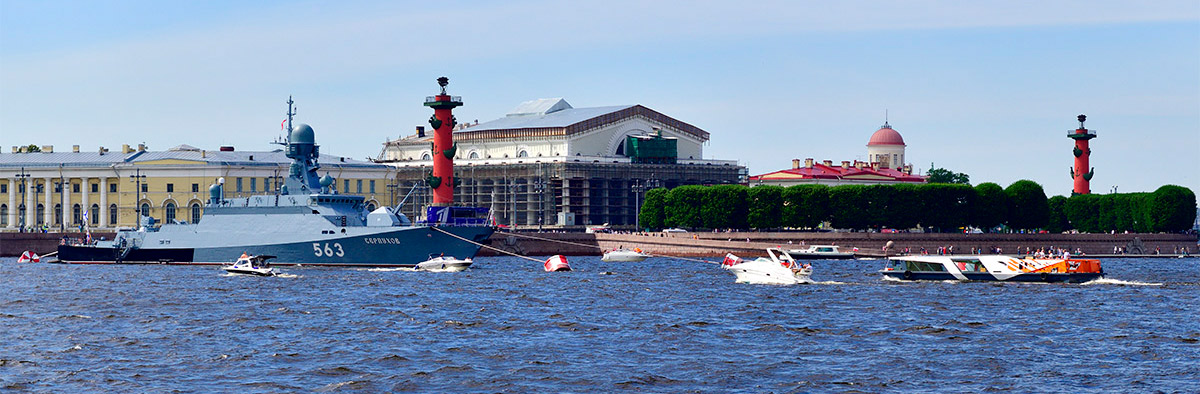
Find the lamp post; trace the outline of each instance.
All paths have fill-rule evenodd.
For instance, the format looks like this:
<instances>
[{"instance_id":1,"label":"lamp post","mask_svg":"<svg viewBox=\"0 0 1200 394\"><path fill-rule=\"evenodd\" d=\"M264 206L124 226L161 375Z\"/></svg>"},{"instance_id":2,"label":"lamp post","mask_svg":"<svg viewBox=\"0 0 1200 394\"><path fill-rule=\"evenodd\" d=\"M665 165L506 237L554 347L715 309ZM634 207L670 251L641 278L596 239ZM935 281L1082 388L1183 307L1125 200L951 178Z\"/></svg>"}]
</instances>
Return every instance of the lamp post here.
<instances>
[{"instance_id":1,"label":"lamp post","mask_svg":"<svg viewBox=\"0 0 1200 394\"><path fill-rule=\"evenodd\" d=\"M142 174L139 169L135 169L135 174L130 174L131 181L136 182L136 186L135 211L139 212L139 216L145 215L148 216L148 212L142 212L140 204L141 202L141 189L142 179L146 178L146 175ZM141 226L140 217L138 219L138 225Z\"/></svg>"},{"instance_id":2,"label":"lamp post","mask_svg":"<svg viewBox=\"0 0 1200 394\"><path fill-rule=\"evenodd\" d=\"M635 231L641 231L640 222L640 200L644 192L649 189L657 188L659 184L658 179L651 179L645 180L636 178L631 186L635 199L635 208L634 212L635 220Z\"/></svg>"},{"instance_id":3,"label":"lamp post","mask_svg":"<svg viewBox=\"0 0 1200 394\"><path fill-rule=\"evenodd\" d=\"M26 202L26 193L27 189L26 179L32 176L26 172L23 166L21 167L21 172L15 175L15 176L21 180L21 188L20 192L22 199L20 214L20 221L21 231L24 232L26 224L26 217L28 209Z\"/></svg>"},{"instance_id":4,"label":"lamp post","mask_svg":"<svg viewBox=\"0 0 1200 394\"><path fill-rule=\"evenodd\" d=\"M538 231L541 232L542 230L544 211L544 198L545 182L542 177L538 177L534 182L533 187L534 191L537 195L539 200L539 205L537 217L538 225Z\"/></svg>"}]
</instances>

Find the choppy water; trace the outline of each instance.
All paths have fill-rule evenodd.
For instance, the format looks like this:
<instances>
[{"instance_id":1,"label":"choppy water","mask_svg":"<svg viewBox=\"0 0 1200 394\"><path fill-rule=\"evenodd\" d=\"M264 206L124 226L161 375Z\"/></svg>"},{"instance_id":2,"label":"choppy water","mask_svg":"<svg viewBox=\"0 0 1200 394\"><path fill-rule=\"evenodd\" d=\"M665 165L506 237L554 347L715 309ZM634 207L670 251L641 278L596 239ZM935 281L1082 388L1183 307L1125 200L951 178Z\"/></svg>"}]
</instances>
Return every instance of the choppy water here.
<instances>
[{"instance_id":1,"label":"choppy water","mask_svg":"<svg viewBox=\"0 0 1200 394\"><path fill-rule=\"evenodd\" d=\"M873 275L881 263L863 261L817 262L814 278L824 284L788 286L734 284L732 275L712 265L656 257L643 263L603 263L597 258L571 258L575 272L545 273L535 263L512 258L481 258L471 270L459 274L285 267L288 278L230 277L214 267L150 266L77 266L0 262L0 388L33 392L670 392L1146 392L1196 392L1200 366L1200 260L1105 260L1104 265L1112 280L1099 284L895 283Z\"/></svg>"}]
</instances>

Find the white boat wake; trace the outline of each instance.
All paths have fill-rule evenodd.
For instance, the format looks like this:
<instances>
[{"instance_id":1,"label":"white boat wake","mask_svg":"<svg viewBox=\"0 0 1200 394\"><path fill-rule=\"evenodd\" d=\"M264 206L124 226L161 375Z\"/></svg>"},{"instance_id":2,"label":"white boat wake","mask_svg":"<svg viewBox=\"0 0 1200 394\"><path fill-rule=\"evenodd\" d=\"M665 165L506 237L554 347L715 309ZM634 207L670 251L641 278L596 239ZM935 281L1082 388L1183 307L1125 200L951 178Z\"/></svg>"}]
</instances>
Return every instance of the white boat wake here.
<instances>
[{"instance_id":1,"label":"white boat wake","mask_svg":"<svg viewBox=\"0 0 1200 394\"><path fill-rule=\"evenodd\" d=\"M1082 283L1082 285L1117 285L1140 286L1163 286L1163 283L1144 282L1134 281L1128 281L1106 278L1102 278Z\"/></svg>"},{"instance_id":2,"label":"white boat wake","mask_svg":"<svg viewBox=\"0 0 1200 394\"><path fill-rule=\"evenodd\" d=\"M414 272L417 270L414 268L397 267L399 268L373 268L365 269L365 271L374 272L394 272L401 271Z\"/></svg>"}]
</instances>

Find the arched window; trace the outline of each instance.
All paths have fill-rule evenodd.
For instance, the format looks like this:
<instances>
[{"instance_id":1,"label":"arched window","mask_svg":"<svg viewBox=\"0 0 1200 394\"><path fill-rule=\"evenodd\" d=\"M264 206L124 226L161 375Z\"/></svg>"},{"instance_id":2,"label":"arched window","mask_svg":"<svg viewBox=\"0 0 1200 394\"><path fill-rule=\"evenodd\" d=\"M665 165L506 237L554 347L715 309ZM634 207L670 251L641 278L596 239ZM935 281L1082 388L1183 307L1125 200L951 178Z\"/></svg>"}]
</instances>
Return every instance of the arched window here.
<instances>
[{"instance_id":1,"label":"arched window","mask_svg":"<svg viewBox=\"0 0 1200 394\"><path fill-rule=\"evenodd\" d=\"M82 209L80 204L73 204L73 219L72 224L78 224L83 222L82 217Z\"/></svg>"},{"instance_id":2,"label":"arched window","mask_svg":"<svg viewBox=\"0 0 1200 394\"><path fill-rule=\"evenodd\" d=\"M480 157L478 152L471 152L469 156L469 159L479 159Z\"/></svg>"},{"instance_id":3,"label":"arched window","mask_svg":"<svg viewBox=\"0 0 1200 394\"><path fill-rule=\"evenodd\" d=\"M199 222L201 218L202 213L201 211L201 207L199 203L193 203L191 206L191 215L190 222L194 224Z\"/></svg>"},{"instance_id":4,"label":"arched window","mask_svg":"<svg viewBox=\"0 0 1200 394\"><path fill-rule=\"evenodd\" d=\"M54 224L59 225L63 224L63 208L61 204L55 204L54 209L55 209L54 214Z\"/></svg>"},{"instance_id":5,"label":"arched window","mask_svg":"<svg viewBox=\"0 0 1200 394\"><path fill-rule=\"evenodd\" d=\"M142 203L140 209L140 215L143 216L150 216L150 205L147 203Z\"/></svg>"},{"instance_id":6,"label":"arched window","mask_svg":"<svg viewBox=\"0 0 1200 394\"><path fill-rule=\"evenodd\" d=\"M27 209L25 204L21 204L18 208L18 223L24 223L25 218L27 213Z\"/></svg>"},{"instance_id":7,"label":"arched window","mask_svg":"<svg viewBox=\"0 0 1200 394\"><path fill-rule=\"evenodd\" d=\"M116 204L110 204L109 209L109 217L108 226L116 226L118 222L118 208Z\"/></svg>"},{"instance_id":8,"label":"arched window","mask_svg":"<svg viewBox=\"0 0 1200 394\"><path fill-rule=\"evenodd\" d=\"M422 160L430 160L431 158L431 157L430 153L426 152L422 154Z\"/></svg>"},{"instance_id":9,"label":"arched window","mask_svg":"<svg viewBox=\"0 0 1200 394\"><path fill-rule=\"evenodd\" d=\"M45 210L45 206L39 202L36 207L35 213L36 219L36 224L40 225L44 224Z\"/></svg>"},{"instance_id":10,"label":"arched window","mask_svg":"<svg viewBox=\"0 0 1200 394\"><path fill-rule=\"evenodd\" d=\"M528 152L525 150L521 150L517 153L517 157L528 157Z\"/></svg>"},{"instance_id":11,"label":"arched window","mask_svg":"<svg viewBox=\"0 0 1200 394\"><path fill-rule=\"evenodd\" d=\"M6 226L9 224L8 213L8 206L5 204L0 204L0 225Z\"/></svg>"},{"instance_id":12,"label":"arched window","mask_svg":"<svg viewBox=\"0 0 1200 394\"><path fill-rule=\"evenodd\" d=\"M167 202L165 206L165 223L174 223L176 218L176 206L174 202Z\"/></svg>"},{"instance_id":13,"label":"arched window","mask_svg":"<svg viewBox=\"0 0 1200 394\"><path fill-rule=\"evenodd\" d=\"M93 204L90 208L89 218L91 225L96 226L100 225L99 224L100 208L97 204Z\"/></svg>"}]
</instances>

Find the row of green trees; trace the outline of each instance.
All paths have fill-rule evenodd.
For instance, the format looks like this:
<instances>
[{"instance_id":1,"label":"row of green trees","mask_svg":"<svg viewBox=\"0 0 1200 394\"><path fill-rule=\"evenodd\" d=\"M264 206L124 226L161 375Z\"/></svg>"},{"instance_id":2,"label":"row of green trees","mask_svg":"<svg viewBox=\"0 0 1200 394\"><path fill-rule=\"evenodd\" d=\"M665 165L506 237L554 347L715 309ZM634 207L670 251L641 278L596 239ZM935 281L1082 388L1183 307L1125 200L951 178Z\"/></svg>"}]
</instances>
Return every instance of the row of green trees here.
<instances>
[{"instance_id":1,"label":"row of green trees","mask_svg":"<svg viewBox=\"0 0 1200 394\"><path fill-rule=\"evenodd\" d=\"M1057 232L1073 229L1088 232L1128 231L1147 232L1177 232L1190 228L1196 212L1196 197L1189 189L1172 185L1165 186L1153 193L1138 193L1047 198L1041 186L1033 181L1019 180L1005 189L994 183L984 183L977 186L936 183L916 185L802 185L789 187L763 186L750 188L739 185L702 186L683 186L669 190L661 188L648 191L639 218L643 227L728 228L740 229L815 228L827 220L833 228L852 229L885 228L904 229L920 226L939 231L955 231L968 226L984 229L1005 228L1020 230L1044 229Z\"/></svg>"}]
</instances>

